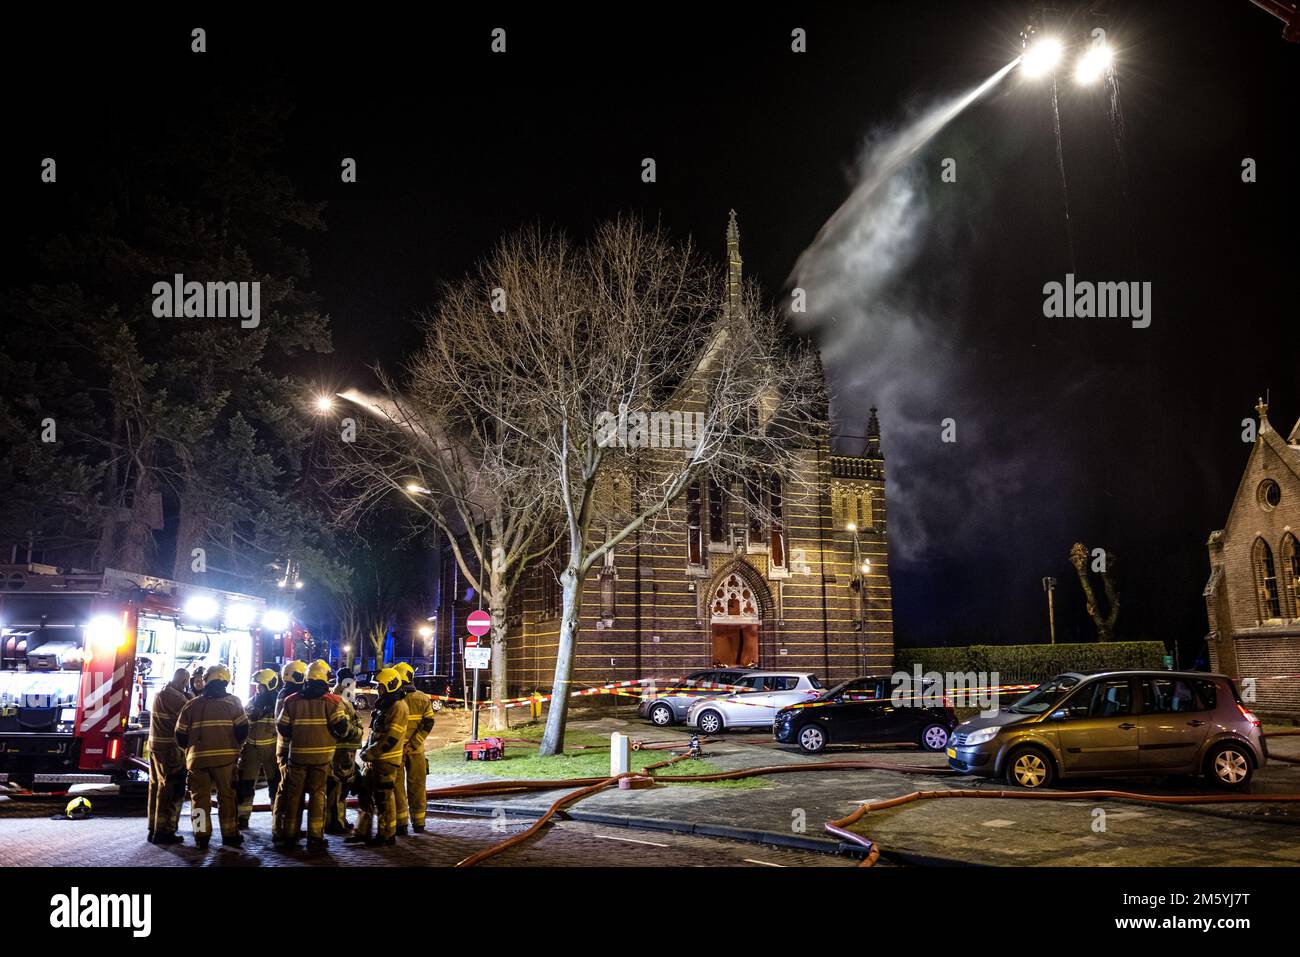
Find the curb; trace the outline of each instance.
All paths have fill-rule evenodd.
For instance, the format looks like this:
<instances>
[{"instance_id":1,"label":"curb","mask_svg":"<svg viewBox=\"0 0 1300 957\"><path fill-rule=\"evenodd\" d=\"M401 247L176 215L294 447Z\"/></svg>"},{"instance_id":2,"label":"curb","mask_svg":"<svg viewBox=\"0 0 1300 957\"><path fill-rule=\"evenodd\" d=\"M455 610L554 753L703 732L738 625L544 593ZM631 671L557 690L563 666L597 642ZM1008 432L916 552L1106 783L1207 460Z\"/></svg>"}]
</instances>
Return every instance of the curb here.
<instances>
[{"instance_id":1,"label":"curb","mask_svg":"<svg viewBox=\"0 0 1300 957\"><path fill-rule=\"evenodd\" d=\"M661 831L727 839L745 843L768 845L860 859L866 856L862 848L848 842L749 828L666 819L622 816L595 812L565 811L555 816L560 819L640 830ZM972 862L935 857L907 852L882 849L881 856L894 862L912 866L983 867ZM480 805L445 802L429 802L429 812L482 817L491 817L497 811ZM496 805L508 816L535 820L541 817L542 812L534 809Z\"/></svg>"}]
</instances>

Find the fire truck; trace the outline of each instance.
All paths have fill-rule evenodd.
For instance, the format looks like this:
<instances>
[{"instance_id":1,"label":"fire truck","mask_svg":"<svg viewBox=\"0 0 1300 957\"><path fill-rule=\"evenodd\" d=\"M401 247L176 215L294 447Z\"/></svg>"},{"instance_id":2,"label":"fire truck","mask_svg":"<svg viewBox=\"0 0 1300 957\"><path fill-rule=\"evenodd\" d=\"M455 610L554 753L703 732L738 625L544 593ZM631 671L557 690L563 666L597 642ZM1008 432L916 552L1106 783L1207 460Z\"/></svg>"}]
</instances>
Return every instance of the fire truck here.
<instances>
[{"instance_id":1,"label":"fire truck","mask_svg":"<svg viewBox=\"0 0 1300 957\"><path fill-rule=\"evenodd\" d=\"M247 701L253 690L252 676L263 667L275 667L312 647L311 636L285 611L269 608L263 598L112 569L87 574L40 565L0 565L0 786L56 792L77 784L118 784L123 791L141 786L147 779L146 742L151 701L179 667L192 672L220 663L231 669L230 692Z\"/></svg>"}]
</instances>

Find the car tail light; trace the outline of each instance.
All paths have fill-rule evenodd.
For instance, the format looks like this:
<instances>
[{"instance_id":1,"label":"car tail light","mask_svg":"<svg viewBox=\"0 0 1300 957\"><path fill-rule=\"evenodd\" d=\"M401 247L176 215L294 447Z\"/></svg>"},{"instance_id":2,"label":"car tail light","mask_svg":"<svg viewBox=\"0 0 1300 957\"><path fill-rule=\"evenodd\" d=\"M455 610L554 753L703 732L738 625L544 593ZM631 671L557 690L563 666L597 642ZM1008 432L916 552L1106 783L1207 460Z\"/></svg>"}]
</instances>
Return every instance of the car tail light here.
<instances>
[{"instance_id":1,"label":"car tail light","mask_svg":"<svg viewBox=\"0 0 1300 957\"><path fill-rule=\"evenodd\" d=\"M1245 708L1242 704L1238 703L1237 705L1238 709L1242 715L1249 723L1255 727L1260 727L1261 724L1258 718L1251 712Z\"/></svg>"},{"instance_id":2,"label":"car tail light","mask_svg":"<svg viewBox=\"0 0 1300 957\"><path fill-rule=\"evenodd\" d=\"M942 699L942 704L945 709L951 710L953 707L953 701L951 697L945 694Z\"/></svg>"}]
</instances>

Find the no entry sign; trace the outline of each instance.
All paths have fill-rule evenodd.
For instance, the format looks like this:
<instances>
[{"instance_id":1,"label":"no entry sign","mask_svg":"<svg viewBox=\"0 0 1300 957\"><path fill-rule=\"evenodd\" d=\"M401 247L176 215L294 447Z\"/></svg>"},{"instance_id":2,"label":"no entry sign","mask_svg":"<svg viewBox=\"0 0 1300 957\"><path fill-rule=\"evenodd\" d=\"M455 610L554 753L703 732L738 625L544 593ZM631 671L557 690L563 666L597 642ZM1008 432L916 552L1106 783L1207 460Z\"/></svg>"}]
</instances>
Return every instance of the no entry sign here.
<instances>
[{"instance_id":1,"label":"no entry sign","mask_svg":"<svg viewBox=\"0 0 1300 957\"><path fill-rule=\"evenodd\" d=\"M478 638L488 633L491 628L491 619L489 614L481 610L476 610L467 617L467 627L471 637L466 640L467 647L473 647L478 645Z\"/></svg>"}]
</instances>

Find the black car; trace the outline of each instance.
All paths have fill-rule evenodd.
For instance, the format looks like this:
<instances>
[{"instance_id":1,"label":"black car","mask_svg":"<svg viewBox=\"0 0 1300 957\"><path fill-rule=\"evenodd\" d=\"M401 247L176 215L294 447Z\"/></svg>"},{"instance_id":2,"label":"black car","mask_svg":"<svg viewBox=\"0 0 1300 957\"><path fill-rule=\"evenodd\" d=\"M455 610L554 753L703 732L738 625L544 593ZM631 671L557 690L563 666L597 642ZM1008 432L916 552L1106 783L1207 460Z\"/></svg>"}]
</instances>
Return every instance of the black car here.
<instances>
[{"instance_id":1,"label":"black car","mask_svg":"<svg viewBox=\"0 0 1300 957\"><path fill-rule=\"evenodd\" d=\"M823 751L828 744L903 742L915 743L929 751L942 751L946 748L950 731L957 723L956 715L945 698L930 702L928 693L920 700L895 700L891 678L867 676L852 679L833 687L809 704L781 709L774 718L773 735L778 742L798 745L803 752L813 754Z\"/></svg>"}]
</instances>

